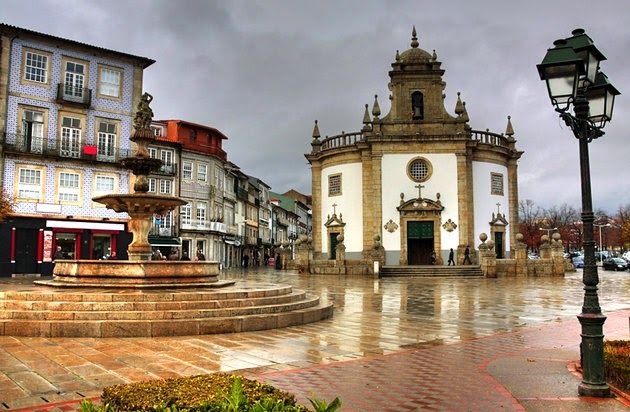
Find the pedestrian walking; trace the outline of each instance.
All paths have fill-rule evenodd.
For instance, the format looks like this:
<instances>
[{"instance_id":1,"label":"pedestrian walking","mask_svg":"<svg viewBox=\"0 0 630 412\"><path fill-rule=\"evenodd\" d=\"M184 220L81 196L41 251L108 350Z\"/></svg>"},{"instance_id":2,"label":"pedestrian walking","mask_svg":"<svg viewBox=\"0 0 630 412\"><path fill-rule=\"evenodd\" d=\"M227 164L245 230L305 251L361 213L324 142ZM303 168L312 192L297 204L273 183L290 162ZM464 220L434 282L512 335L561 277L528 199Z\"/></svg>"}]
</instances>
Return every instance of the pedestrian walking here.
<instances>
[{"instance_id":1,"label":"pedestrian walking","mask_svg":"<svg viewBox=\"0 0 630 412\"><path fill-rule=\"evenodd\" d=\"M454 257L454 252L453 248L450 248L450 250L448 258L448 266L451 266L451 263L454 267L455 266Z\"/></svg>"},{"instance_id":2,"label":"pedestrian walking","mask_svg":"<svg viewBox=\"0 0 630 412\"><path fill-rule=\"evenodd\" d=\"M471 264L473 264L472 263L470 259L470 249L468 244L464 252L464 259L463 264L465 265L466 263Z\"/></svg>"},{"instance_id":3,"label":"pedestrian walking","mask_svg":"<svg viewBox=\"0 0 630 412\"><path fill-rule=\"evenodd\" d=\"M431 253L431 264L434 265L436 264L436 253L434 249Z\"/></svg>"}]
</instances>

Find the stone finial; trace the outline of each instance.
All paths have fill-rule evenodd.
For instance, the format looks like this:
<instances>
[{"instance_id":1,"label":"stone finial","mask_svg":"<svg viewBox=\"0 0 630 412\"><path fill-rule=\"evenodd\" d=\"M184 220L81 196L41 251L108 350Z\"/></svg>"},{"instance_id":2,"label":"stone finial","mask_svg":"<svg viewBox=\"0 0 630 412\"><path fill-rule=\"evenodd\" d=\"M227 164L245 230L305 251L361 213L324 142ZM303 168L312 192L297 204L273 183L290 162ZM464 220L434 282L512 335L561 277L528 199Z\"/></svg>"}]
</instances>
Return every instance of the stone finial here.
<instances>
[{"instance_id":1,"label":"stone finial","mask_svg":"<svg viewBox=\"0 0 630 412\"><path fill-rule=\"evenodd\" d=\"M313 133L312 134L313 140L317 140L321 137L318 125L318 120L315 120L314 125Z\"/></svg>"},{"instance_id":2,"label":"stone finial","mask_svg":"<svg viewBox=\"0 0 630 412\"><path fill-rule=\"evenodd\" d=\"M341 232L338 236L337 234L336 240L337 238L338 243L343 243L344 239L344 236Z\"/></svg>"},{"instance_id":3,"label":"stone finial","mask_svg":"<svg viewBox=\"0 0 630 412\"><path fill-rule=\"evenodd\" d=\"M466 101L462 102L463 107L462 120L465 122L469 122L470 119L469 118L466 108Z\"/></svg>"},{"instance_id":4,"label":"stone finial","mask_svg":"<svg viewBox=\"0 0 630 412\"><path fill-rule=\"evenodd\" d=\"M405 196L403 192L401 192L400 195L400 204L403 204L404 202L404 196Z\"/></svg>"},{"instance_id":5,"label":"stone finial","mask_svg":"<svg viewBox=\"0 0 630 412\"><path fill-rule=\"evenodd\" d=\"M419 44L417 37L415 25L414 24L412 31L411 46L412 48L416 48L420 45Z\"/></svg>"},{"instance_id":6,"label":"stone finial","mask_svg":"<svg viewBox=\"0 0 630 412\"><path fill-rule=\"evenodd\" d=\"M372 111L372 115L373 115L375 120L377 120L381 113L380 106L379 106L377 98L378 98L378 95L375 95L374 105L373 106Z\"/></svg>"},{"instance_id":7,"label":"stone finial","mask_svg":"<svg viewBox=\"0 0 630 412\"><path fill-rule=\"evenodd\" d=\"M480 239L482 243L485 243L488 237L486 233L482 232L479 236L479 240Z\"/></svg>"},{"instance_id":8,"label":"stone finial","mask_svg":"<svg viewBox=\"0 0 630 412\"><path fill-rule=\"evenodd\" d=\"M432 58L432 59L434 62L437 61L437 54L435 49L433 49Z\"/></svg>"},{"instance_id":9,"label":"stone finial","mask_svg":"<svg viewBox=\"0 0 630 412\"><path fill-rule=\"evenodd\" d=\"M549 243L549 236L545 234L541 236L541 243L545 244Z\"/></svg>"},{"instance_id":10,"label":"stone finial","mask_svg":"<svg viewBox=\"0 0 630 412\"><path fill-rule=\"evenodd\" d=\"M455 113L459 116L461 116L462 115L464 111L464 107L462 103L460 95L461 95L460 92L457 92L457 100L455 108Z\"/></svg>"},{"instance_id":11,"label":"stone finial","mask_svg":"<svg viewBox=\"0 0 630 412\"><path fill-rule=\"evenodd\" d=\"M488 240L486 243L486 244L488 248L489 249L490 249L494 248L495 244L493 240Z\"/></svg>"},{"instance_id":12,"label":"stone finial","mask_svg":"<svg viewBox=\"0 0 630 412\"><path fill-rule=\"evenodd\" d=\"M518 242L522 242L524 238L524 235L521 233L517 233L515 236L516 241Z\"/></svg>"},{"instance_id":13,"label":"stone finial","mask_svg":"<svg viewBox=\"0 0 630 412\"><path fill-rule=\"evenodd\" d=\"M552 234L552 239L555 241L557 241L561 239L561 234L557 232L556 232Z\"/></svg>"},{"instance_id":14,"label":"stone finial","mask_svg":"<svg viewBox=\"0 0 630 412\"><path fill-rule=\"evenodd\" d=\"M506 128L505 135L509 137L511 139L514 134L514 132L513 127L511 121L511 116L507 116L507 120L508 119Z\"/></svg>"},{"instance_id":15,"label":"stone finial","mask_svg":"<svg viewBox=\"0 0 630 412\"><path fill-rule=\"evenodd\" d=\"M395 60L396 62L400 62L400 57L399 50L396 50Z\"/></svg>"},{"instance_id":16,"label":"stone finial","mask_svg":"<svg viewBox=\"0 0 630 412\"><path fill-rule=\"evenodd\" d=\"M368 109L368 104L365 104L365 107L363 119L363 123L366 127L370 122L371 124L371 120Z\"/></svg>"},{"instance_id":17,"label":"stone finial","mask_svg":"<svg viewBox=\"0 0 630 412\"><path fill-rule=\"evenodd\" d=\"M380 238L380 233L379 235L378 233L374 235L373 238L374 241L380 241L381 237Z\"/></svg>"}]
</instances>

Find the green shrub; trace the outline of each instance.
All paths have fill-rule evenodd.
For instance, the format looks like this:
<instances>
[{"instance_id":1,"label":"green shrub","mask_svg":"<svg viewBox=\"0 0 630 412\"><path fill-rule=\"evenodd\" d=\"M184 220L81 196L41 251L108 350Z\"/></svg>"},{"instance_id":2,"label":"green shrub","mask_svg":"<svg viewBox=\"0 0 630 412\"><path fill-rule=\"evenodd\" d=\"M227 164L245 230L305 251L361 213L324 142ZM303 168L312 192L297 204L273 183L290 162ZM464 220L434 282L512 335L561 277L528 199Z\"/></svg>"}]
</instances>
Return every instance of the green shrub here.
<instances>
[{"instance_id":1,"label":"green shrub","mask_svg":"<svg viewBox=\"0 0 630 412\"><path fill-rule=\"evenodd\" d=\"M149 381L113 386L105 388L101 397L103 405L107 405L114 410L129 411L177 412L190 411L210 412L263 411L294 412L308 411L304 407L296 405L295 398L292 394L280 390L270 385L233 375L218 373L217 374ZM88 410L82 409L86 412L94 412Z\"/></svg>"},{"instance_id":2,"label":"green shrub","mask_svg":"<svg viewBox=\"0 0 630 412\"><path fill-rule=\"evenodd\" d=\"M604 358L607 382L617 387L627 393L630 393L630 341L616 340L618 341L606 341L604 344Z\"/></svg>"}]
</instances>

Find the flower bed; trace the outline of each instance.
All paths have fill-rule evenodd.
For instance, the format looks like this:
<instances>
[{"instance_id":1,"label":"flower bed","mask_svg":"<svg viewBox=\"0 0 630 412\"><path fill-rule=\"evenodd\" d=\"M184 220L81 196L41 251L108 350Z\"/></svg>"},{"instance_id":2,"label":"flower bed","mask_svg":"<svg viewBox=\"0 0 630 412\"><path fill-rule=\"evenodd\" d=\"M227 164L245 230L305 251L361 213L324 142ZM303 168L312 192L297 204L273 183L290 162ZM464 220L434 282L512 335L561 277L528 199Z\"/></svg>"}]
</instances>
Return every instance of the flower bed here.
<instances>
[{"instance_id":1,"label":"flower bed","mask_svg":"<svg viewBox=\"0 0 630 412\"><path fill-rule=\"evenodd\" d=\"M616 340L618 341L606 341L604 344L604 358L607 382L608 382L616 387L620 390L630 395L630 341Z\"/></svg>"}]
</instances>

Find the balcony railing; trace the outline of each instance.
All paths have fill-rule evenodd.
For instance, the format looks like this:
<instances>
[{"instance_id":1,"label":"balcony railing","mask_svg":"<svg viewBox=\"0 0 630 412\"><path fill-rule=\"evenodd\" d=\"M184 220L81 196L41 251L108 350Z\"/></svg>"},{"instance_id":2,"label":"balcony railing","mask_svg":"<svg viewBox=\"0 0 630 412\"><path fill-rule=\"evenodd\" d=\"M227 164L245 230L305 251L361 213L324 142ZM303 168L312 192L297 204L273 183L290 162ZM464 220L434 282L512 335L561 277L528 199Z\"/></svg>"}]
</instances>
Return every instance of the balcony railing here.
<instances>
[{"instance_id":1,"label":"balcony railing","mask_svg":"<svg viewBox=\"0 0 630 412\"><path fill-rule=\"evenodd\" d=\"M161 227L158 225L153 225L149 233L149 235L156 236L161 236L172 237L176 236L176 231L174 226L166 227Z\"/></svg>"},{"instance_id":2,"label":"balcony railing","mask_svg":"<svg viewBox=\"0 0 630 412\"><path fill-rule=\"evenodd\" d=\"M246 201L247 199L248 201L248 194L246 189L239 187L238 187L236 195L237 195L237 199Z\"/></svg>"},{"instance_id":3,"label":"balcony railing","mask_svg":"<svg viewBox=\"0 0 630 412\"><path fill-rule=\"evenodd\" d=\"M157 174L164 175L169 175L173 176L177 174L177 165L176 163L172 163L170 164L163 164L158 170L153 173Z\"/></svg>"},{"instance_id":4,"label":"balcony railing","mask_svg":"<svg viewBox=\"0 0 630 412\"><path fill-rule=\"evenodd\" d=\"M71 84L59 83L57 89L57 102L62 103L67 102L89 107L91 103L92 90L88 88L78 87L71 85Z\"/></svg>"},{"instance_id":5,"label":"balcony railing","mask_svg":"<svg viewBox=\"0 0 630 412\"><path fill-rule=\"evenodd\" d=\"M278 216L276 220L279 225L288 226L289 226L289 222L286 218Z\"/></svg>"},{"instance_id":6,"label":"balcony railing","mask_svg":"<svg viewBox=\"0 0 630 412\"><path fill-rule=\"evenodd\" d=\"M118 163L122 159L132 156L131 149L122 149L112 146L106 147L94 145L83 144L72 140L41 138L7 133L3 137L0 143L7 153L28 153L46 156L62 158L67 158L110 163Z\"/></svg>"},{"instance_id":7,"label":"balcony railing","mask_svg":"<svg viewBox=\"0 0 630 412\"><path fill-rule=\"evenodd\" d=\"M322 140L321 146L321 150L325 150L338 148L355 145L358 142L362 141L363 137L361 132L355 132L351 133L343 133L339 135L328 137Z\"/></svg>"},{"instance_id":8,"label":"balcony railing","mask_svg":"<svg viewBox=\"0 0 630 412\"><path fill-rule=\"evenodd\" d=\"M507 138L503 135L495 133L489 132L488 130L484 131L472 130L472 139L477 141L480 143L509 148L509 142Z\"/></svg>"},{"instance_id":9,"label":"balcony railing","mask_svg":"<svg viewBox=\"0 0 630 412\"><path fill-rule=\"evenodd\" d=\"M180 228L183 230L192 230L209 231L221 233L227 233L227 227L225 223L218 222L214 221L204 220L195 220L191 219L181 218L180 223Z\"/></svg>"}]
</instances>

